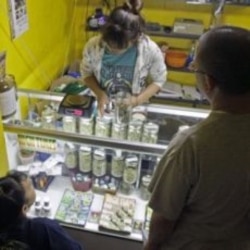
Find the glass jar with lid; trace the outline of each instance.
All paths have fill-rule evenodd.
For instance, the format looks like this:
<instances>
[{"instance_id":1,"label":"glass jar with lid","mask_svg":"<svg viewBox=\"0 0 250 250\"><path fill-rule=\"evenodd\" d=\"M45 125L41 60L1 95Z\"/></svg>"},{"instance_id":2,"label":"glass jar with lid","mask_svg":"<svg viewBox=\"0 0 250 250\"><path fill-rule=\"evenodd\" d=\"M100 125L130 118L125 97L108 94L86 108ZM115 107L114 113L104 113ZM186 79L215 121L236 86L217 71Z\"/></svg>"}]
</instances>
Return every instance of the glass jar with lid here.
<instances>
[{"instance_id":1,"label":"glass jar with lid","mask_svg":"<svg viewBox=\"0 0 250 250\"><path fill-rule=\"evenodd\" d=\"M112 157L111 170L111 175L116 178L122 178L125 164L125 160L123 154L122 156L122 152L121 152L117 150L118 151L115 151Z\"/></svg>"},{"instance_id":2,"label":"glass jar with lid","mask_svg":"<svg viewBox=\"0 0 250 250\"><path fill-rule=\"evenodd\" d=\"M79 168L81 172L86 173L90 173L92 168L92 152L91 147L81 146L79 150Z\"/></svg>"},{"instance_id":3,"label":"glass jar with lid","mask_svg":"<svg viewBox=\"0 0 250 250\"><path fill-rule=\"evenodd\" d=\"M81 134L88 135L94 135L94 122L93 118L91 118L81 117L79 120L79 131Z\"/></svg>"},{"instance_id":4,"label":"glass jar with lid","mask_svg":"<svg viewBox=\"0 0 250 250\"><path fill-rule=\"evenodd\" d=\"M129 104L131 100L131 95L129 92L123 91L118 91L120 92L116 93L115 100L115 116L114 118L116 123L129 123L129 122L131 118L132 108L131 104L130 106Z\"/></svg>"},{"instance_id":5,"label":"glass jar with lid","mask_svg":"<svg viewBox=\"0 0 250 250\"><path fill-rule=\"evenodd\" d=\"M132 121L129 123L128 132L128 140L133 141L141 141L142 131L143 123L140 121Z\"/></svg>"},{"instance_id":6,"label":"glass jar with lid","mask_svg":"<svg viewBox=\"0 0 250 250\"><path fill-rule=\"evenodd\" d=\"M116 139L120 139L125 140L127 137L127 124L123 123L113 123L112 128L112 138Z\"/></svg>"},{"instance_id":7,"label":"glass jar with lid","mask_svg":"<svg viewBox=\"0 0 250 250\"><path fill-rule=\"evenodd\" d=\"M63 116L63 129L65 132L69 132L74 133L76 132L76 118L71 116Z\"/></svg>"},{"instance_id":8,"label":"glass jar with lid","mask_svg":"<svg viewBox=\"0 0 250 250\"><path fill-rule=\"evenodd\" d=\"M77 166L77 162L78 164L77 159L78 161L77 154L77 146L72 143L66 143L65 146L65 155L66 153L65 160L65 165L66 165L68 169L75 169Z\"/></svg>"},{"instance_id":9,"label":"glass jar with lid","mask_svg":"<svg viewBox=\"0 0 250 250\"><path fill-rule=\"evenodd\" d=\"M42 128L47 129L54 129L56 128L55 117L55 112L54 112L50 110L44 110L42 113L41 122Z\"/></svg>"},{"instance_id":10,"label":"glass jar with lid","mask_svg":"<svg viewBox=\"0 0 250 250\"><path fill-rule=\"evenodd\" d=\"M96 122L95 131L95 135L101 137L110 137L111 133L112 120L112 116L106 114L102 117L97 117Z\"/></svg>"},{"instance_id":11,"label":"glass jar with lid","mask_svg":"<svg viewBox=\"0 0 250 250\"><path fill-rule=\"evenodd\" d=\"M123 181L121 187L121 191L127 194L131 193L134 189L138 176L138 165L139 161L137 156L135 155L128 155L125 160L125 166L123 174Z\"/></svg>"},{"instance_id":12,"label":"glass jar with lid","mask_svg":"<svg viewBox=\"0 0 250 250\"><path fill-rule=\"evenodd\" d=\"M100 149L95 149L93 153L93 163L92 167L93 175L96 177L101 177L105 175L107 170L106 154L104 150Z\"/></svg>"},{"instance_id":13,"label":"glass jar with lid","mask_svg":"<svg viewBox=\"0 0 250 250\"><path fill-rule=\"evenodd\" d=\"M153 144L157 143L158 139L159 125L155 123L150 123L152 122L144 124L143 128L142 141L148 143L153 143Z\"/></svg>"},{"instance_id":14,"label":"glass jar with lid","mask_svg":"<svg viewBox=\"0 0 250 250\"><path fill-rule=\"evenodd\" d=\"M141 199L145 200L149 200L150 196L150 192L148 191L148 187L151 181L152 177L151 175L144 175L142 178L141 182L140 193Z\"/></svg>"}]
</instances>

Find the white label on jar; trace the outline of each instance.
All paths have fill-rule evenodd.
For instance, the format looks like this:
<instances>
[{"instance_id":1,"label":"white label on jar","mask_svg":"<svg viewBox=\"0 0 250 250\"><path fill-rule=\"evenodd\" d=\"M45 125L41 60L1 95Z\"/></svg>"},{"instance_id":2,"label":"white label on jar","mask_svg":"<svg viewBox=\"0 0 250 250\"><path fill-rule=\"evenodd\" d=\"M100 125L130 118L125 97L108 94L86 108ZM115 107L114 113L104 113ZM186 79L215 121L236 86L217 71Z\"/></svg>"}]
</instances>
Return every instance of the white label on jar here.
<instances>
[{"instance_id":1,"label":"white label on jar","mask_svg":"<svg viewBox=\"0 0 250 250\"><path fill-rule=\"evenodd\" d=\"M137 172L136 168L133 168L129 167L124 170L123 179L125 183L130 184L134 184L136 182L137 176Z\"/></svg>"},{"instance_id":2,"label":"white label on jar","mask_svg":"<svg viewBox=\"0 0 250 250\"><path fill-rule=\"evenodd\" d=\"M13 86L12 88L2 93L0 93L0 107L1 115L4 117L10 115L14 113L16 109L16 94L15 89Z\"/></svg>"}]
</instances>

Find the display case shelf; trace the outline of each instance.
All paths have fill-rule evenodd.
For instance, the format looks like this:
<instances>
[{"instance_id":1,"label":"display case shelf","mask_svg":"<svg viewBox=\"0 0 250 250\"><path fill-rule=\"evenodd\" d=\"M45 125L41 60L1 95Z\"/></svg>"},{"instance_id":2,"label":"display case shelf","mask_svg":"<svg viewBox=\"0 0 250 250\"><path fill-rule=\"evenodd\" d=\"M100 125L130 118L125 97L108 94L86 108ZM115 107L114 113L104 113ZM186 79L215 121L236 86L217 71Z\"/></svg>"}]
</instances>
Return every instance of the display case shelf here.
<instances>
[{"instance_id":1,"label":"display case shelf","mask_svg":"<svg viewBox=\"0 0 250 250\"><path fill-rule=\"evenodd\" d=\"M136 199L136 207L133 220L143 224L148 196L147 189L142 189L143 177L151 178L158 161L161 156L168 147L168 143L181 126L191 126L204 119L209 114L208 110L190 108L166 105L148 103L141 106L139 110L145 111L147 122L152 122L159 125L158 139L156 143L147 143L119 139L100 137L93 135L84 135L77 132L68 132L62 131L62 127L55 127L52 129L47 129L43 127L35 127L23 125L26 120L31 122L26 124L32 124L32 115L34 111L34 105L38 102L44 102L59 105L64 98L64 94L35 90L19 89L17 92L19 97L18 100L20 104L28 104L27 113L22 116L18 114L17 117L3 122L3 128L6 140L7 150L10 169L24 169L36 179L40 175L50 177L58 174L48 186L45 193L37 191L38 195L48 195L51 200L52 212L46 216L51 218L55 218L55 214L61 201L63 194L66 189L74 190L78 192L89 192L93 193L95 197L103 196L96 192L96 187L100 187L104 193L114 189L113 194L129 198ZM81 230L113 237L141 242L142 238L141 231L132 230L130 235L123 235L101 231L98 223L87 221L85 227L81 226L75 226L70 223L61 223L66 227ZM101 148L104 153L105 171L99 175L94 171L94 151ZM25 164L18 162L19 149L22 149L22 145L35 152L34 162L25 163ZM112 170L112 162L115 156L121 156L122 153L122 175L116 176ZM80 160L80 149L88 147L91 155L87 161ZM69 143L75 147L75 161L72 160L72 152L66 147ZM46 147L46 142L55 142L57 143L47 147L53 147L53 152L42 150ZM45 144L43 147L39 146L41 142L32 142L31 138L41 138ZM91 162L89 170L86 173L83 165L89 162ZM17 138L22 139L29 138L27 146L23 140L22 142ZM136 166L127 164L131 164L131 159L135 160L136 157ZM60 162L60 167L57 172L53 170ZM95 170L101 168L95 161ZM126 167L134 169L125 173ZM32 216L36 216L32 206L31 211ZM70 165L73 161L77 162L74 166ZM38 151L40 151L51 154L43 154ZM102 203L98 209L102 210ZM17 118L18 122L13 122ZM133 178L131 183L131 173Z\"/></svg>"}]
</instances>

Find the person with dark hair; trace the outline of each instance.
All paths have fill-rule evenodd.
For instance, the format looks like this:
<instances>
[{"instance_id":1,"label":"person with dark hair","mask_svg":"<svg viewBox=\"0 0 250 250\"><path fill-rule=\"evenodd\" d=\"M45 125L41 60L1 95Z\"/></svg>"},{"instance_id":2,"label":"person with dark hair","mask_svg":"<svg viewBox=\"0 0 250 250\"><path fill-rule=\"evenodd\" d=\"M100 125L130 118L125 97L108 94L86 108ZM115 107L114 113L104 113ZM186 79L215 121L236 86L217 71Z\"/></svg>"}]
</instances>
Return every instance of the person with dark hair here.
<instances>
[{"instance_id":1,"label":"person with dark hair","mask_svg":"<svg viewBox=\"0 0 250 250\"><path fill-rule=\"evenodd\" d=\"M62 228L56 221L46 218L35 218L31 219L26 216L28 209L33 203L35 199L35 192L30 178L26 174L12 171L7 176L0 179L0 250L8 249L9 250L61 250L81 250L82 248L78 243L68 236Z\"/></svg>"},{"instance_id":2,"label":"person with dark hair","mask_svg":"<svg viewBox=\"0 0 250 250\"><path fill-rule=\"evenodd\" d=\"M160 161L149 187L152 194L149 205L153 210L148 239L143 250L245 250L250 249L250 225L249 221L250 203L250 131L250 33L247 29L229 26L221 26L208 31L200 38L193 64L193 69L196 75L198 87L211 104L212 111L205 120L190 128L177 134L170 144L166 152Z\"/></svg>"},{"instance_id":3,"label":"person with dark hair","mask_svg":"<svg viewBox=\"0 0 250 250\"><path fill-rule=\"evenodd\" d=\"M94 37L87 42L83 54L83 58L80 67L83 83L93 91L97 98L99 111L103 113L105 104L109 103L109 98L115 96L119 92L128 92L132 95L130 106L136 106L146 101L160 90L162 86L166 81L166 77L167 71L162 54L158 46L149 37L144 34L145 26L145 21L139 13L143 6L141 0L127 0L123 6L116 7L110 14L106 23L101 30L101 35ZM146 84L147 80L151 81Z\"/></svg>"}]
</instances>

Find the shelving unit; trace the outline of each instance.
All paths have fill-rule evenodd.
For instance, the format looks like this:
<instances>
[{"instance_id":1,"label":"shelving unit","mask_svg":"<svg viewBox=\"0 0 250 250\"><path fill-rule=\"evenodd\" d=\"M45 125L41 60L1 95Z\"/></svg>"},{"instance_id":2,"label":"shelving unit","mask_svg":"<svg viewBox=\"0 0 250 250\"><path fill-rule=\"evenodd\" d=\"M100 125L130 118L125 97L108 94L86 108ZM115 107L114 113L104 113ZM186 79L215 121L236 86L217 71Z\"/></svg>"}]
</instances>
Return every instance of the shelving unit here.
<instances>
[{"instance_id":1,"label":"shelving unit","mask_svg":"<svg viewBox=\"0 0 250 250\"><path fill-rule=\"evenodd\" d=\"M167 66L169 71L177 72L184 73L190 73L192 74L195 73L187 68L175 68L168 66Z\"/></svg>"},{"instance_id":2,"label":"shelving unit","mask_svg":"<svg viewBox=\"0 0 250 250\"><path fill-rule=\"evenodd\" d=\"M184 39L195 40L199 39L200 36L199 35L183 34L171 32L168 33L163 31L146 31L146 34L150 36L154 36L170 38Z\"/></svg>"},{"instance_id":3,"label":"shelving unit","mask_svg":"<svg viewBox=\"0 0 250 250\"><path fill-rule=\"evenodd\" d=\"M208 2L203 3L199 1L192 1L188 0L190 1L186 1L186 4L201 5L210 5L214 3ZM249 6L250 8L250 2L248 3L237 3L228 1L228 3L226 0L226 5L241 6Z\"/></svg>"}]
</instances>

